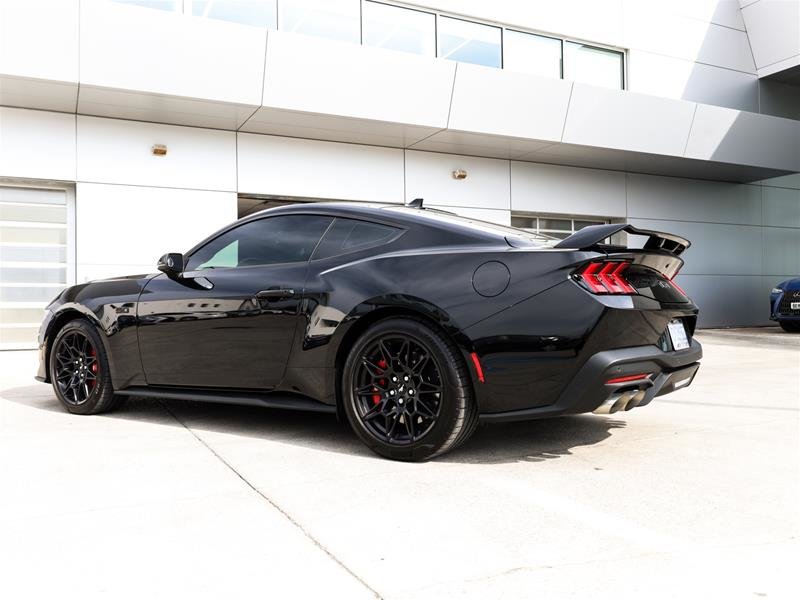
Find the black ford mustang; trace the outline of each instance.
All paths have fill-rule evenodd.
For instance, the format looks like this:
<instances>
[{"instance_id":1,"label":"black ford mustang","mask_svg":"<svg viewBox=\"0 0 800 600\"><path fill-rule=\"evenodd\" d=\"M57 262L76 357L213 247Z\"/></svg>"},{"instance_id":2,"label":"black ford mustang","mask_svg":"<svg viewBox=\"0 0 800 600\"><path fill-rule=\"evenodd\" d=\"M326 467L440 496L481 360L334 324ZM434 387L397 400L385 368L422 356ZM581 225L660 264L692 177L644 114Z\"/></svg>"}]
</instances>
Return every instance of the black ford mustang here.
<instances>
[{"instance_id":1,"label":"black ford mustang","mask_svg":"<svg viewBox=\"0 0 800 600\"><path fill-rule=\"evenodd\" d=\"M468 440L479 421L505 421L589 412L609 413L644 405L656 397L692 383L702 350L693 337L698 309L672 280L684 262L678 257L690 244L680 237L617 224L588 227L551 247L535 234L425 209L417 201L406 207L341 203L302 204L267 210L240 220L203 241L186 254L167 254L158 262L159 273L97 281L70 287L50 304L39 334L40 364L37 380L52 382L57 396L69 412L86 415L111 410L126 396L201 400L336 413L346 418L359 437L378 454L399 460L422 460L441 454ZM640 248L605 243L623 232L645 240Z\"/></svg>"}]
</instances>

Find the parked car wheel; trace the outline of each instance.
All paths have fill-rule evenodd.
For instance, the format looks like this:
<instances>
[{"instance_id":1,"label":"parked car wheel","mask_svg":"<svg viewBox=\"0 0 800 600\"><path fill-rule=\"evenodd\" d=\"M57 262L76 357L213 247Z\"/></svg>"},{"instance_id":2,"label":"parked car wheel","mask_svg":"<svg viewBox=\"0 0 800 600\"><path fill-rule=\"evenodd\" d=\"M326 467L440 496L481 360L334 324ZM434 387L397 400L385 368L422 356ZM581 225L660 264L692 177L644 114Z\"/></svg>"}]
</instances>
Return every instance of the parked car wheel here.
<instances>
[{"instance_id":1,"label":"parked car wheel","mask_svg":"<svg viewBox=\"0 0 800 600\"><path fill-rule=\"evenodd\" d=\"M96 414L112 410L120 404L122 397L114 394L106 353L98 332L87 320L77 319L66 324L55 338L50 355L50 376L57 398L68 411L75 414Z\"/></svg>"},{"instance_id":2,"label":"parked car wheel","mask_svg":"<svg viewBox=\"0 0 800 600\"><path fill-rule=\"evenodd\" d=\"M442 334L420 320L412 318L391 318L377 322L365 331L353 346L344 366L342 377L342 395L345 413L354 431L365 444L378 454L397 460L416 461L429 459L453 449L468 439L477 426L478 415L467 367L456 346Z\"/></svg>"},{"instance_id":3,"label":"parked car wheel","mask_svg":"<svg viewBox=\"0 0 800 600\"><path fill-rule=\"evenodd\" d=\"M780 320L779 323L782 329L787 332L794 333L800 332L800 323L792 321Z\"/></svg>"}]
</instances>

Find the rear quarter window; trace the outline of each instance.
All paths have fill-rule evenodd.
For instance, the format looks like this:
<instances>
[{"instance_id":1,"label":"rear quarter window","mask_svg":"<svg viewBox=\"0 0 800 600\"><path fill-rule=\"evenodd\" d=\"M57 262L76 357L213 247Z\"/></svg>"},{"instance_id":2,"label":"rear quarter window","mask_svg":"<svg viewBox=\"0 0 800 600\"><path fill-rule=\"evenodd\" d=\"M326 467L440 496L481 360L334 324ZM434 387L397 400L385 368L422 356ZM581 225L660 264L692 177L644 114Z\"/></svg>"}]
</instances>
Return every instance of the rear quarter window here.
<instances>
[{"instance_id":1,"label":"rear quarter window","mask_svg":"<svg viewBox=\"0 0 800 600\"><path fill-rule=\"evenodd\" d=\"M395 240L404 231L398 228L376 223L345 218L337 218L323 237L312 258L314 260L333 257L383 245Z\"/></svg>"}]
</instances>

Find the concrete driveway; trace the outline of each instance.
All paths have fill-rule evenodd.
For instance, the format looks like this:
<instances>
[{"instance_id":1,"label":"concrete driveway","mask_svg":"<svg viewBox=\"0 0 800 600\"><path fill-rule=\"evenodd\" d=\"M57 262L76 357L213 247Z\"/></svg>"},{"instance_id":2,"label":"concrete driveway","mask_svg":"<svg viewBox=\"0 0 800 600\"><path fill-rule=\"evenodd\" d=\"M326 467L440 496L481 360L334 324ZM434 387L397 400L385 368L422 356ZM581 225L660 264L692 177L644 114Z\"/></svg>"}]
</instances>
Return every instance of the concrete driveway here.
<instances>
[{"instance_id":1,"label":"concrete driveway","mask_svg":"<svg viewBox=\"0 0 800 600\"><path fill-rule=\"evenodd\" d=\"M799 598L800 590L800 338L771 329L700 332L706 355L694 386L642 408L605 417L590 415L482 428L464 448L424 465L395 463L372 456L344 426L325 416L184 402L130 401L117 413L95 417L71 416L61 409L50 387L33 381L33 352L0 353L0 596L7 599L54 598L399 598Z\"/></svg>"}]
</instances>

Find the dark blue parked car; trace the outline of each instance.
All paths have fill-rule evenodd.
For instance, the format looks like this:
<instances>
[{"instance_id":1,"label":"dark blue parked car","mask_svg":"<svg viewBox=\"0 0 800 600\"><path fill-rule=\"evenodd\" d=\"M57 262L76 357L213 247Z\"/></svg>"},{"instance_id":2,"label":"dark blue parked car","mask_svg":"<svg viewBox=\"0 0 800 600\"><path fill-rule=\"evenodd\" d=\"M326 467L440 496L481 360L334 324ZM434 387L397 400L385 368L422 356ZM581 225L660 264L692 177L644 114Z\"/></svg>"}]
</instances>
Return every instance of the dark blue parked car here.
<instances>
[{"instance_id":1,"label":"dark blue parked car","mask_svg":"<svg viewBox=\"0 0 800 600\"><path fill-rule=\"evenodd\" d=\"M788 332L800 332L800 277L788 280L782 282L772 289L770 295L770 319L777 321L784 330Z\"/></svg>"}]
</instances>

